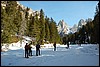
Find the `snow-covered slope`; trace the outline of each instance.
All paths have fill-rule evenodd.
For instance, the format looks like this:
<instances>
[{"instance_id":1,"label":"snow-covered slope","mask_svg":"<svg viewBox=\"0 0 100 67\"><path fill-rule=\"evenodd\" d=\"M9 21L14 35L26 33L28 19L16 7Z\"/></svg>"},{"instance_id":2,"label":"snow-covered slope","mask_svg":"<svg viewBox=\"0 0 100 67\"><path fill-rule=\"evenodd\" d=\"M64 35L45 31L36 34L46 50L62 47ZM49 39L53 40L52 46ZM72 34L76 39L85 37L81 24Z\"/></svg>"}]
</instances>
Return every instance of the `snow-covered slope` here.
<instances>
[{"instance_id":1,"label":"snow-covered slope","mask_svg":"<svg viewBox=\"0 0 100 67\"><path fill-rule=\"evenodd\" d=\"M67 46L65 45L61 45L57 46L57 51L53 51L53 47L51 48L41 48L41 55L39 56L35 56L36 53L35 48L32 48L32 50L33 56L29 58L24 58L24 49L12 50L10 50L6 52L1 52L1 66L99 66L99 46L94 44L82 44L82 46L74 45L70 45L70 48L68 49L64 48Z\"/></svg>"}]
</instances>

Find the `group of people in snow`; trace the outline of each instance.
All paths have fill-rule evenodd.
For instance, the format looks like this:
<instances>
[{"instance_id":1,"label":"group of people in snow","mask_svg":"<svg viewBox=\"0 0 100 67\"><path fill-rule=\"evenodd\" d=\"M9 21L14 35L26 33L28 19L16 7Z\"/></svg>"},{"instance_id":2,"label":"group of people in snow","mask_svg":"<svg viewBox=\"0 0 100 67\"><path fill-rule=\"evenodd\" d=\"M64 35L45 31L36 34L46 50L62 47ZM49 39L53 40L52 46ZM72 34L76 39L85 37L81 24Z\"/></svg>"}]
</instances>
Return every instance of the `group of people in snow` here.
<instances>
[{"instance_id":1,"label":"group of people in snow","mask_svg":"<svg viewBox=\"0 0 100 67\"><path fill-rule=\"evenodd\" d=\"M31 48L32 43L32 42L28 44L27 42L24 48L25 48L25 58L29 58L29 56L32 56L32 46ZM40 55L40 44L38 42L36 45L36 56Z\"/></svg>"},{"instance_id":2,"label":"group of people in snow","mask_svg":"<svg viewBox=\"0 0 100 67\"><path fill-rule=\"evenodd\" d=\"M29 43L30 44L26 43L26 44L24 48L25 48L25 58L29 58L29 56L32 56L32 48L31 50L32 46L31 48L32 43L33 42ZM36 56L40 55L40 44L38 42L36 45ZM55 41L53 45L54 47L54 51L56 51L56 43Z\"/></svg>"},{"instance_id":3,"label":"group of people in snow","mask_svg":"<svg viewBox=\"0 0 100 67\"><path fill-rule=\"evenodd\" d=\"M31 44L30 42L30 44L26 43L25 48L25 58L30 58L27 56L32 56L32 52L31 47L32 49Z\"/></svg>"}]
</instances>

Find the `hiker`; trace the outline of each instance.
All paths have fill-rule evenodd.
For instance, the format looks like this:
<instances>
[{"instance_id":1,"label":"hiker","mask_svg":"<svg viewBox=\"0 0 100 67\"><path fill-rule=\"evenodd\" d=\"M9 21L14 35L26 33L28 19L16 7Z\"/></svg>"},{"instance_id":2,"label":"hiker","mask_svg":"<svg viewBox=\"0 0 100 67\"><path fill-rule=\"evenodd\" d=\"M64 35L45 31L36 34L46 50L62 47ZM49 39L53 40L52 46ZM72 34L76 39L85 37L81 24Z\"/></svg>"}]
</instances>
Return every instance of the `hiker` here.
<instances>
[{"instance_id":1,"label":"hiker","mask_svg":"<svg viewBox=\"0 0 100 67\"><path fill-rule=\"evenodd\" d=\"M56 51L56 43L55 41L53 45L54 47L54 51Z\"/></svg>"},{"instance_id":2,"label":"hiker","mask_svg":"<svg viewBox=\"0 0 100 67\"><path fill-rule=\"evenodd\" d=\"M36 56L40 55L40 44L38 42L36 45Z\"/></svg>"},{"instance_id":3,"label":"hiker","mask_svg":"<svg viewBox=\"0 0 100 67\"><path fill-rule=\"evenodd\" d=\"M80 40L78 45L81 46L81 42Z\"/></svg>"},{"instance_id":4,"label":"hiker","mask_svg":"<svg viewBox=\"0 0 100 67\"><path fill-rule=\"evenodd\" d=\"M69 42L67 42L67 48L69 48Z\"/></svg>"},{"instance_id":5,"label":"hiker","mask_svg":"<svg viewBox=\"0 0 100 67\"><path fill-rule=\"evenodd\" d=\"M33 43L31 43L27 46L29 46L29 56L32 56L32 49L31 44Z\"/></svg>"},{"instance_id":6,"label":"hiker","mask_svg":"<svg viewBox=\"0 0 100 67\"><path fill-rule=\"evenodd\" d=\"M24 48L25 48L25 58L29 58L28 55L28 44L27 42Z\"/></svg>"},{"instance_id":7,"label":"hiker","mask_svg":"<svg viewBox=\"0 0 100 67\"><path fill-rule=\"evenodd\" d=\"M67 48L66 46L67 50L69 48L69 44L70 44L69 38L68 37L67 44Z\"/></svg>"}]
</instances>

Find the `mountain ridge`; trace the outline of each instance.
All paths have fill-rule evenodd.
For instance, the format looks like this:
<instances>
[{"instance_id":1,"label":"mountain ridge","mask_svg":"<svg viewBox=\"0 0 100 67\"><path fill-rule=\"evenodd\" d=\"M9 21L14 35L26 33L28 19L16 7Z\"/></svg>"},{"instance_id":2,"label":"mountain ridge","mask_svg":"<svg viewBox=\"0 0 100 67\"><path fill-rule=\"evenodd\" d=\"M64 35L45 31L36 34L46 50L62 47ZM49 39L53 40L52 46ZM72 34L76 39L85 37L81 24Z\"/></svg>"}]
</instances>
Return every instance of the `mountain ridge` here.
<instances>
[{"instance_id":1,"label":"mountain ridge","mask_svg":"<svg viewBox=\"0 0 100 67\"><path fill-rule=\"evenodd\" d=\"M62 38L63 37L65 36L65 35L74 33L78 31L79 31L80 28L82 28L82 26L88 24L86 23L93 21L91 20L93 19L89 18L85 20L84 19L80 19L78 23L79 24L74 24L71 28L64 20L60 20L57 26L58 32Z\"/></svg>"}]
</instances>

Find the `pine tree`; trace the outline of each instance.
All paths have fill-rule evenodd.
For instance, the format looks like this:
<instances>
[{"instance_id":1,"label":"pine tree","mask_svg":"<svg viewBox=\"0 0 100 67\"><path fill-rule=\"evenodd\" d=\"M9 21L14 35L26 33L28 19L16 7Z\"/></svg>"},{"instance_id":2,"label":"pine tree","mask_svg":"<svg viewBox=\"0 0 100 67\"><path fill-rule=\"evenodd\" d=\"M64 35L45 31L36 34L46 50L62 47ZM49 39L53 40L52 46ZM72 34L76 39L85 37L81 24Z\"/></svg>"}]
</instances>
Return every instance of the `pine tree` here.
<instances>
[{"instance_id":1,"label":"pine tree","mask_svg":"<svg viewBox=\"0 0 100 67\"><path fill-rule=\"evenodd\" d=\"M99 38L99 2L98 5L96 7L96 13L93 21L94 23L94 38L96 39L94 39L96 43L99 43L100 45Z\"/></svg>"},{"instance_id":2,"label":"pine tree","mask_svg":"<svg viewBox=\"0 0 100 67\"><path fill-rule=\"evenodd\" d=\"M4 30L5 34L7 34L6 36L7 36L8 39L7 39L8 41L6 42L11 43L13 41L11 39L12 36L15 35L18 32L18 24L19 22L16 22L19 21L17 16L16 16L17 15L17 11L19 11L17 10L17 2L16 1L7 1L7 5L4 10L5 10L6 16L4 18L6 18L5 25L4 25L4 29L6 29ZM17 21L16 21L17 20Z\"/></svg>"},{"instance_id":3,"label":"pine tree","mask_svg":"<svg viewBox=\"0 0 100 67\"><path fill-rule=\"evenodd\" d=\"M4 10L1 6L1 43L9 43L10 41L9 42L10 38L10 35L8 25L10 23L7 23L8 20L7 15L5 9Z\"/></svg>"},{"instance_id":4,"label":"pine tree","mask_svg":"<svg viewBox=\"0 0 100 67\"><path fill-rule=\"evenodd\" d=\"M35 19L36 27L35 25L36 29L36 32L35 30L36 36L36 41L38 42L40 39L40 31L41 29L39 20L39 16L36 12Z\"/></svg>"},{"instance_id":5,"label":"pine tree","mask_svg":"<svg viewBox=\"0 0 100 67\"><path fill-rule=\"evenodd\" d=\"M56 23L51 17L50 24L50 41L51 43L55 42L59 42L60 44L60 37L58 33L57 26L56 28Z\"/></svg>"},{"instance_id":6,"label":"pine tree","mask_svg":"<svg viewBox=\"0 0 100 67\"><path fill-rule=\"evenodd\" d=\"M20 11L21 9L21 7L18 7L17 11L16 9L16 14L14 20L15 21L13 21L16 26L17 30L16 28L16 33L19 34L20 28L21 27L22 15Z\"/></svg>"},{"instance_id":7,"label":"pine tree","mask_svg":"<svg viewBox=\"0 0 100 67\"><path fill-rule=\"evenodd\" d=\"M40 43L43 44L44 44L43 40L45 39L45 24L44 13L42 9L40 11L40 16L39 21L41 26L39 27L41 27L40 34Z\"/></svg>"},{"instance_id":8,"label":"pine tree","mask_svg":"<svg viewBox=\"0 0 100 67\"><path fill-rule=\"evenodd\" d=\"M7 1L7 7L5 8L7 15L8 19L7 23L9 23L9 28L8 26L9 30L9 34L10 32L13 36L14 35L16 30L16 25L15 27L14 21L13 23L16 13L16 8L17 6L15 1Z\"/></svg>"},{"instance_id":9,"label":"pine tree","mask_svg":"<svg viewBox=\"0 0 100 67\"><path fill-rule=\"evenodd\" d=\"M55 39L55 24L53 19L51 17L50 24L50 42L53 43Z\"/></svg>"},{"instance_id":10,"label":"pine tree","mask_svg":"<svg viewBox=\"0 0 100 67\"><path fill-rule=\"evenodd\" d=\"M34 36L36 29L35 17L31 16L31 17L28 28L29 28L28 31L29 38L30 37L35 37L35 34Z\"/></svg>"},{"instance_id":11,"label":"pine tree","mask_svg":"<svg viewBox=\"0 0 100 67\"><path fill-rule=\"evenodd\" d=\"M50 27L49 23L49 19L46 15L45 22L45 32L46 36L45 34L45 40L48 41L50 40L50 32L49 25Z\"/></svg>"}]
</instances>

